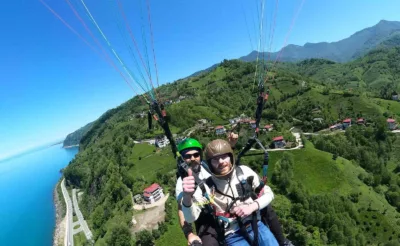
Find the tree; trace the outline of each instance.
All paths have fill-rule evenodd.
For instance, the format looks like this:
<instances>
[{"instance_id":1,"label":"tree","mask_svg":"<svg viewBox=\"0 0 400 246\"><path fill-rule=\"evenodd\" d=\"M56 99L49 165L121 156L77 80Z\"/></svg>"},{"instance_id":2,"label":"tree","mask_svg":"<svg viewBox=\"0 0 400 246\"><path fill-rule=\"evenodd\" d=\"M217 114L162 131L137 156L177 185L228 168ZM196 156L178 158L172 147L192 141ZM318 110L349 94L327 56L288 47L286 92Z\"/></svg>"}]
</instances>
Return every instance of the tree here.
<instances>
[{"instance_id":1,"label":"tree","mask_svg":"<svg viewBox=\"0 0 400 246\"><path fill-rule=\"evenodd\" d=\"M107 244L107 245L114 246L131 246L131 234L129 228L125 225L121 224L117 224L111 229L111 233L110 237L106 240Z\"/></svg>"},{"instance_id":2,"label":"tree","mask_svg":"<svg viewBox=\"0 0 400 246\"><path fill-rule=\"evenodd\" d=\"M153 236L150 232L146 230L143 230L138 233L136 233L136 244L138 245L145 246L150 245L154 245L153 240L154 240Z\"/></svg>"},{"instance_id":3,"label":"tree","mask_svg":"<svg viewBox=\"0 0 400 246\"><path fill-rule=\"evenodd\" d=\"M152 236L155 238L153 239L157 239L160 238L161 234L159 230L157 229L153 229L152 232Z\"/></svg>"}]
</instances>

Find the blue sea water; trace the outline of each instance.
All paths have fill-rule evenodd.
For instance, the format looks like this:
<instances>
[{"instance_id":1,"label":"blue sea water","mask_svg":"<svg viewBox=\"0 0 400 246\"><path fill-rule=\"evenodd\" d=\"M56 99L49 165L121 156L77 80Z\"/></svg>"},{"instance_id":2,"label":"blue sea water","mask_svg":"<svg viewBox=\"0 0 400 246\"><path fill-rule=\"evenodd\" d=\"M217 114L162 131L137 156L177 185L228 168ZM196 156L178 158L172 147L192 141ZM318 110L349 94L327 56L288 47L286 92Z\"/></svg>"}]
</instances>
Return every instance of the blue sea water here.
<instances>
[{"instance_id":1,"label":"blue sea water","mask_svg":"<svg viewBox=\"0 0 400 246\"><path fill-rule=\"evenodd\" d=\"M66 166L74 158L79 148L63 149L61 143L50 147L44 148L23 154L0 162L0 246L20 246L24 245L35 246L51 246L55 224L55 208L53 200L53 191L57 182L61 178L60 170Z\"/></svg>"}]
</instances>

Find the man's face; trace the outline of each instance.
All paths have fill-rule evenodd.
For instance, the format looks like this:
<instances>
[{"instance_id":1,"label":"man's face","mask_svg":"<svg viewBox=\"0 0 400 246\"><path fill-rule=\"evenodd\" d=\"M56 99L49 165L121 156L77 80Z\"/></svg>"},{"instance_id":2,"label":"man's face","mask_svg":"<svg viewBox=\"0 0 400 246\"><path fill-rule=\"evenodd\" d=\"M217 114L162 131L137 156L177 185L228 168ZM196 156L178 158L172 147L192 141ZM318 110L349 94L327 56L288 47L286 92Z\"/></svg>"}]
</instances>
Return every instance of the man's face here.
<instances>
[{"instance_id":1,"label":"man's face","mask_svg":"<svg viewBox=\"0 0 400 246\"><path fill-rule=\"evenodd\" d=\"M182 156L184 160L190 167L194 168L200 165L201 160L200 156L200 152L197 150L190 150Z\"/></svg>"},{"instance_id":2,"label":"man's face","mask_svg":"<svg viewBox=\"0 0 400 246\"><path fill-rule=\"evenodd\" d=\"M231 169L232 165L231 161L230 156L229 154L222 154L224 155L220 155L211 159L211 163L215 174L220 175L224 175L228 173Z\"/></svg>"}]
</instances>

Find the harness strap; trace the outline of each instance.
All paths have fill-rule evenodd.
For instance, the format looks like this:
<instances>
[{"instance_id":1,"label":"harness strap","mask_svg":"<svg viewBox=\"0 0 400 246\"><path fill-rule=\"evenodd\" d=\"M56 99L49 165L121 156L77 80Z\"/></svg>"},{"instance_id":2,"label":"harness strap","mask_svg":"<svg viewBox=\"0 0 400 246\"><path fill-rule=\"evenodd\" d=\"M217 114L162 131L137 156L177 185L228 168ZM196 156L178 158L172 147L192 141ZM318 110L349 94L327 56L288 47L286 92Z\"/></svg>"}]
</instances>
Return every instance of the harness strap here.
<instances>
[{"instance_id":1,"label":"harness strap","mask_svg":"<svg viewBox=\"0 0 400 246\"><path fill-rule=\"evenodd\" d=\"M218 212L214 211L214 216L216 219L217 227L222 230L217 234L225 235L223 227L219 222L218 217L232 218L236 218L237 222L238 222L239 228L240 233L251 246L258 246L258 236L257 213L253 211L252 216L251 224L253 231L254 235L254 239L252 240L248 232L247 233L246 225L243 224L241 217L238 217L230 213L231 208L235 204L237 200L244 201L251 197L254 199L257 199L257 196L252 187L254 177L252 176L245 178L243 171L240 166L236 166L235 171L240 184L238 184L236 188L239 195L239 197L235 198L228 195L224 194L216 188L217 187L210 176L205 182L209 188L214 187L215 191L220 194L226 196L230 197L232 199L231 203L227 207L226 212Z\"/></svg>"}]
</instances>

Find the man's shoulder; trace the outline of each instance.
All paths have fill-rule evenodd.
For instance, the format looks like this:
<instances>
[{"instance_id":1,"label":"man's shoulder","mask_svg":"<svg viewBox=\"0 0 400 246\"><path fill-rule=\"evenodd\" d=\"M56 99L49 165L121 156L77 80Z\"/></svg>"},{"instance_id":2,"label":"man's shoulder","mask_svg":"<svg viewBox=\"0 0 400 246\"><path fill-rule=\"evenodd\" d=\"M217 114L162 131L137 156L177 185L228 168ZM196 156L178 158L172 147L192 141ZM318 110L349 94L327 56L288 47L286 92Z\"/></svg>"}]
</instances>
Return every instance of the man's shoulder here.
<instances>
[{"instance_id":1,"label":"man's shoulder","mask_svg":"<svg viewBox=\"0 0 400 246\"><path fill-rule=\"evenodd\" d=\"M256 175L257 174L254 170L249 167L245 165L239 165L241 166L237 166L236 168L240 168L243 173L243 175L248 176Z\"/></svg>"},{"instance_id":2,"label":"man's shoulder","mask_svg":"<svg viewBox=\"0 0 400 246\"><path fill-rule=\"evenodd\" d=\"M205 179L211 176L210 172L203 166L201 166L200 172L203 177L201 177Z\"/></svg>"}]
</instances>

